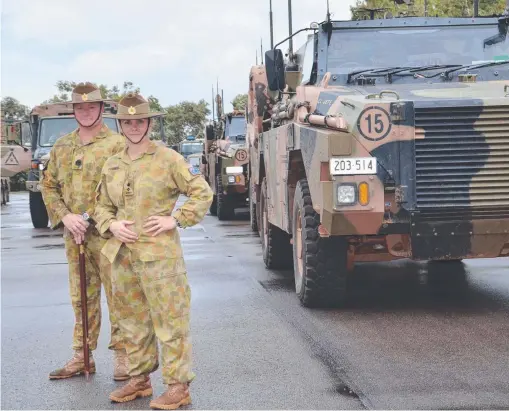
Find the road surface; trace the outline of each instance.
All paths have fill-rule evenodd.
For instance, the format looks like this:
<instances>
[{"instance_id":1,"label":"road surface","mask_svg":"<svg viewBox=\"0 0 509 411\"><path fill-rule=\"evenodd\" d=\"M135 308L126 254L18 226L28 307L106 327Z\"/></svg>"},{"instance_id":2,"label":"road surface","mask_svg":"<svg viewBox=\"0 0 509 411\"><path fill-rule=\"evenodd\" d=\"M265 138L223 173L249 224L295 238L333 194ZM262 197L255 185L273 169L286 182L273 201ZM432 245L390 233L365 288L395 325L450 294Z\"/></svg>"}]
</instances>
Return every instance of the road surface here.
<instances>
[{"instance_id":1,"label":"road surface","mask_svg":"<svg viewBox=\"0 0 509 411\"><path fill-rule=\"evenodd\" d=\"M291 273L266 270L263 263L259 238L250 230L246 215L241 214L233 221L221 222L208 214L201 225L181 232L192 292L192 327L195 379L191 387L193 404L186 409L440 409L450 408L509 409L509 259L479 260L466 263L468 271L465 287L448 283L448 291L440 293L428 284L426 272L422 265L406 262L361 265L355 269L349 305L341 310L312 310L301 307L294 293ZM67 268L60 231L33 229L29 218L27 193L12 193L10 204L2 207L1 235L2 257L2 358L2 409L148 409L149 398L122 404L111 403L107 395L121 384L113 381L112 355L106 348L109 323L104 315L99 347L95 354L97 373L87 382L81 377L51 382L46 375L69 359L73 320L67 285ZM152 377L155 396L164 389L158 370ZM103 295L103 313L107 309Z\"/></svg>"}]
</instances>

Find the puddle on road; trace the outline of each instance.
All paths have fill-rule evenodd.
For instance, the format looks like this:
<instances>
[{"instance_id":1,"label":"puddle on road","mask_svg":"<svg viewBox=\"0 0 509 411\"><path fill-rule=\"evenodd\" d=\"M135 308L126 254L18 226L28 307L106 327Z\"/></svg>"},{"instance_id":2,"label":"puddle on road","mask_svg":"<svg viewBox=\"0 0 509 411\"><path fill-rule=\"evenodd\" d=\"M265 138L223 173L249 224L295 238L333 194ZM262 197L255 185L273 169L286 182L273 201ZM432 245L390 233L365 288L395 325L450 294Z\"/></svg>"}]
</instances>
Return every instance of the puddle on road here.
<instances>
[{"instance_id":1,"label":"puddle on road","mask_svg":"<svg viewBox=\"0 0 509 411\"><path fill-rule=\"evenodd\" d=\"M258 281L262 287L268 291L293 291L295 287L295 281L293 277L289 276L287 277L283 277L275 279L262 281L260 280Z\"/></svg>"},{"instance_id":2,"label":"puddle on road","mask_svg":"<svg viewBox=\"0 0 509 411\"><path fill-rule=\"evenodd\" d=\"M241 233L239 234L227 234L223 235L223 237L228 238L241 238L256 237L260 237L255 233Z\"/></svg>"}]
</instances>

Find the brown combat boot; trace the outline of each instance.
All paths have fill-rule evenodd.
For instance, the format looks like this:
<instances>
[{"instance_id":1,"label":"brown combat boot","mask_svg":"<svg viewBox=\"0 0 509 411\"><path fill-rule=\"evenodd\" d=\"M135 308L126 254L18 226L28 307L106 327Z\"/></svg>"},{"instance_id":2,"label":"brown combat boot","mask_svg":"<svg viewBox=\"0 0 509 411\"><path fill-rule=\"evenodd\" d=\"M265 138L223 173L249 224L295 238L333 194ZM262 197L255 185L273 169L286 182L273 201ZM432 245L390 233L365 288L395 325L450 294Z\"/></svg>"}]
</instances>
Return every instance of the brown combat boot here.
<instances>
[{"instance_id":1,"label":"brown combat boot","mask_svg":"<svg viewBox=\"0 0 509 411\"><path fill-rule=\"evenodd\" d=\"M180 383L178 384L173 384L168 386L168 390L164 394L150 402L150 407L154 409L173 410L191 403L191 399L189 389L189 383Z\"/></svg>"},{"instance_id":2,"label":"brown combat boot","mask_svg":"<svg viewBox=\"0 0 509 411\"><path fill-rule=\"evenodd\" d=\"M125 350L114 350L114 380L119 381L124 381L129 379L128 368L128 359L127 354Z\"/></svg>"},{"instance_id":3,"label":"brown combat boot","mask_svg":"<svg viewBox=\"0 0 509 411\"><path fill-rule=\"evenodd\" d=\"M139 376L135 376L130 378L129 382L122 387L112 392L109 397L111 401L120 402L125 402L133 400L139 397L146 397L152 395L153 392L149 376L147 375L141 375Z\"/></svg>"},{"instance_id":4,"label":"brown combat boot","mask_svg":"<svg viewBox=\"0 0 509 411\"><path fill-rule=\"evenodd\" d=\"M80 351L75 351L74 356L65 364L63 368L56 369L49 374L49 379L63 379L68 378L79 375L85 373L85 368L83 350L78 350ZM91 352L89 353L90 369L90 374L96 373L95 362Z\"/></svg>"}]
</instances>

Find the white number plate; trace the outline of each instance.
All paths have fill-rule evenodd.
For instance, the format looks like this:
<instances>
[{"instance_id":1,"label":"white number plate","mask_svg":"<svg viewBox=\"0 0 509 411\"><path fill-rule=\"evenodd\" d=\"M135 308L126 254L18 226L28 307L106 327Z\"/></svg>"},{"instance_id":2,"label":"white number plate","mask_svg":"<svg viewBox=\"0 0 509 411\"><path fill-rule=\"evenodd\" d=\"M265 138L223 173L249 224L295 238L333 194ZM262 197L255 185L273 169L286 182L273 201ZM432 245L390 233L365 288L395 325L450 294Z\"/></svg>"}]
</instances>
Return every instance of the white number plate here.
<instances>
[{"instance_id":1,"label":"white number plate","mask_svg":"<svg viewBox=\"0 0 509 411\"><path fill-rule=\"evenodd\" d=\"M354 158L349 157L345 158L334 158L330 159L330 175L368 175L377 173L377 163L376 158L372 157Z\"/></svg>"}]
</instances>

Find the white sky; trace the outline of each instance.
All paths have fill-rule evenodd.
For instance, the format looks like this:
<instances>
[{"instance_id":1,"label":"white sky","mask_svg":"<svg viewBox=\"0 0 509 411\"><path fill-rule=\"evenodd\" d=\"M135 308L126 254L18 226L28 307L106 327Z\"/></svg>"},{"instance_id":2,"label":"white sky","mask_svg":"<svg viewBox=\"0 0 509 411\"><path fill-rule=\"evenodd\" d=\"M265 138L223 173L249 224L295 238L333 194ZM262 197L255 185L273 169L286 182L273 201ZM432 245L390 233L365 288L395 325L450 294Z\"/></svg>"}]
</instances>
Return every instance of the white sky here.
<instances>
[{"instance_id":1,"label":"white sky","mask_svg":"<svg viewBox=\"0 0 509 411\"><path fill-rule=\"evenodd\" d=\"M3 96L11 96L30 106L37 104L56 93L55 83L59 80L88 81L122 86L123 81L131 81L141 88L141 94L157 96L163 105L175 104L183 100L211 100L212 86L219 76L220 88L224 89L226 109L231 108L230 102L236 94L247 92L249 71L255 60L262 38L265 51L269 46L269 0L3 0L2 19L1 87ZM293 31L306 27L313 21L324 21L326 13L326 0L293 0ZM273 0L275 43L288 36L287 0ZM329 0L334 20L350 20L350 7L355 0ZM302 32L294 41L294 49L300 46L306 34Z\"/></svg>"}]
</instances>

